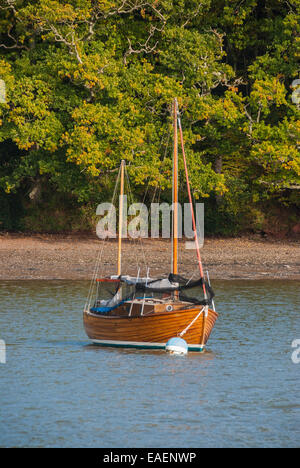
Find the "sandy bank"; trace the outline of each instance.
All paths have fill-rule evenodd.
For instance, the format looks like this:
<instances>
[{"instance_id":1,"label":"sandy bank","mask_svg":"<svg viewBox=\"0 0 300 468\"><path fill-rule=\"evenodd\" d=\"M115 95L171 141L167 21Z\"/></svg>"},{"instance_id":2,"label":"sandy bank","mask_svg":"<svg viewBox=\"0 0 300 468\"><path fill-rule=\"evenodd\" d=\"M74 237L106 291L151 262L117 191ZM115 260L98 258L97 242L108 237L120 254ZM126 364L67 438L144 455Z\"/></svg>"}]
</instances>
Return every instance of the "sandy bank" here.
<instances>
[{"instance_id":1,"label":"sandy bank","mask_svg":"<svg viewBox=\"0 0 300 468\"><path fill-rule=\"evenodd\" d=\"M4 280L31 279L91 279L96 257L103 243L95 237L86 237L54 235L42 235L26 236L15 234L1 234L0 239L0 279ZM235 239L206 239L204 246L201 250L204 268L209 270L212 279L270 279L274 278L291 279L300 279L300 241L276 241L242 238ZM168 273L170 269L170 246L168 241L162 240L143 240L142 249L139 242L124 242L123 257L124 273L135 274L137 270L137 263L144 265L144 258L150 269L150 274L154 276ZM116 274L117 243L113 241L106 241L102 253L102 275ZM197 273L197 267L195 251L185 249L185 244L180 242L179 272L183 274Z\"/></svg>"}]
</instances>

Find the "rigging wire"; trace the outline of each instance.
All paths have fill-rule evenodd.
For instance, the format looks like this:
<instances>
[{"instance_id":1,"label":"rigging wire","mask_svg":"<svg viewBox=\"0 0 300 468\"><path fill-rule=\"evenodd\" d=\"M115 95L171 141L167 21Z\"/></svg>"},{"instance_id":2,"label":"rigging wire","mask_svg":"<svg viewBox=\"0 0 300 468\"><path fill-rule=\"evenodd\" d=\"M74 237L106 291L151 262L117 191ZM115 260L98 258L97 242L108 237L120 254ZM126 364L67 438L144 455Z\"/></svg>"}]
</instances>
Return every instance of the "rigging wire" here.
<instances>
[{"instance_id":1,"label":"rigging wire","mask_svg":"<svg viewBox=\"0 0 300 468\"><path fill-rule=\"evenodd\" d=\"M165 146L164 155L162 160L162 164L165 161L169 148L171 132L171 128L169 126L169 131L165 131L161 139L158 152L160 152L162 147ZM153 193L150 205L150 209L148 211L148 226L150 225L151 215L151 204L154 203L156 196L159 204L162 188L156 184ZM143 242L141 237L138 238L141 253L142 252L145 269L145 271L148 271L148 266L144 250ZM131 202L134 203L134 199L133 194L130 183L127 167L125 167L125 172L127 180L127 183L129 191L129 195L131 198ZM147 184L142 203L145 204L146 199L149 192L152 177L149 175ZM137 239L134 239L136 245L137 243ZM158 191L158 196L156 195Z\"/></svg>"},{"instance_id":2,"label":"rigging wire","mask_svg":"<svg viewBox=\"0 0 300 468\"><path fill-rule=\"evenodd\" d=\"M133 243L138 247L139 246L142 253L144 263L145 271L147 268L147 264L146 257L143 246L141 236L137 239L138 238L132 238ZM133 204L134 203L134 199L133 194L131 188L128 172L126 166L125 167L125 174L127 182L127 186L128 190L129 198L130 203ZM140 267L138 261L137 251L135 248L134 251L136 257L137 269L141 268Z\"/></svg>"},{"instance_id":3,"label":"rigging wire","mask_svg":"<svg viewBox=\"0 0 300 468\"><path fill-rule=\"evenodd\" d=\"M99 274L102 258L107 237L102 239L101 246L98 251L96 260L89 289L84 309L87 310L90 308L92 298L95 290L96 280ZM171 127L169 127L169 131L164 133L161 139L159 149L159 153L163 145L165 146L164 157L163 155L162 164L167 157L170 141L171 131ZM139 239L133 238L134 244L139 246L142 253L145 270L149 275L149 268L147 268L147 264L146 257L141 237L137 238ZM116 198L117 188L119 184L121 175L121 168L119 166L117 179L115 185L111 203L114 207ZM127 167L125 165L125 174L128 188L129 198L132 204L134 201L133 194L130 183ZM162 188L156 184L153 194L151 202L153 204L158 191L158 203L160 200ZM149 190L151 178L149 176L147 187L143 199L143 204L145 201ZM138 250L134 249L138 272L140 268L137 255L137 251ZM149 210L148 219L148 226L149 224L151 210ZM110 213L107 215L110 216Z\"/></svg>"},{"instance_id":4,"label":"rigging wire","mask_svg":"<svg viewBox=\"0 0 300 468\"><path fill-rule=\"evenodd\" d=\"M94 268L91 281L85 305L84 310L89 310L91 304L91 300L93 296L95 288L96 280L99 273L100 262L101 262L105 244L107 238L103 238L101 243L101 247L99 248ZM113 208L115 203L117 188L119 184L121 172L121 167L120 167L115 185L111 203ZM112 214L110 213L107 215L109 216Z\"/></svg>"},{"instance_id":5,"label":"rigging wire","mask_svg":"<svg viewBox=\"0 0 300 468\"><path fill-rule=\"evenodd\" d=\"M193 202L190 187L188 172L186 157L185 152L181 122L180 116L178 108L177 100L175 100L176 105L179 128L181 144L182 151L185 170L186 176L186 180L189 198L192 218L194 234L194 238L196 245L197 254L200 276L204 281L204 275L201 257L199 245L198 241L197 230L196 222L194 213ZM204 297L207 298L207 294L206 290L205 283L203 280L203 289Z\"/></svg>"}]
</instances>

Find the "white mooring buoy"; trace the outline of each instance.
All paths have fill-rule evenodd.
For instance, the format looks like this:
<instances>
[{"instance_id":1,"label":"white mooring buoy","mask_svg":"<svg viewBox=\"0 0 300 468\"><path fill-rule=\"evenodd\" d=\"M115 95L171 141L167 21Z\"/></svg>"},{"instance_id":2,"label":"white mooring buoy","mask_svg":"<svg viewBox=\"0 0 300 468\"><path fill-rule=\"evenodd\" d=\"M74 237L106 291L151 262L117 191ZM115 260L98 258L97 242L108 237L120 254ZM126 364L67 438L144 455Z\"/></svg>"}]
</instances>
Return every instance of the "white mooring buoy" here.
<instances>
[{"instance_id":1,"label":"white mooring buoy","mask_svg":"<svg viewBox=\"0 0 300 468\"><path fill-rule=\"evenodd\" d=\"M175 337L170 339L167 343L165 348L168 353L179 355L186 355L188 352L188 346L185 340L179 337Z\"/></svg>"}]
</instances>

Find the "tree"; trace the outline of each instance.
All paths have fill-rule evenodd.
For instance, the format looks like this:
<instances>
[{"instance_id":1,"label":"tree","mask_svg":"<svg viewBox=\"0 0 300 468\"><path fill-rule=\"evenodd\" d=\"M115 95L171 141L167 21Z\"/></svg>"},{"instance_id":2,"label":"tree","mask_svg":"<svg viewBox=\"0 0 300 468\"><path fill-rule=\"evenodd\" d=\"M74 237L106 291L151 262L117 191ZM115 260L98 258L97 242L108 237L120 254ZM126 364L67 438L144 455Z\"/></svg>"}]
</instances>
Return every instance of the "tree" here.
<instances>
[{"instance_id":1,"label":"tree","mask_svg":"<svg viewBox=\"0 0 300 468\"><path fill-rule=\"evenodd\" d=\"M250 204L255 205L265 199L275 200L285 194L285 202L295 204L295 197L290 198L285 191L295 191L299 184L299 154L297 146L299 127L299 111L290 99L290 84L298 72L299 42L299 0L284 2L280 0L246 0L238 4L229 0L196 0L117 0L113 1L87 0L0 0L0 78L5 81L7 90L6 103L0 104L2 159L7 141L14 145L16 155L0 172L0 186L5 193L22 192L24 197L38 187L51 187L64 198L72 197L80 204L95 203L110 196L112 189L110 175L123 159L127 161L137 197L148 179L153 186L170 187L171 152L166 143L171 124L171 101L177 95L181 111L194 196L210 200L214 210L243 217Z\"/></svg>"}]
</instances>

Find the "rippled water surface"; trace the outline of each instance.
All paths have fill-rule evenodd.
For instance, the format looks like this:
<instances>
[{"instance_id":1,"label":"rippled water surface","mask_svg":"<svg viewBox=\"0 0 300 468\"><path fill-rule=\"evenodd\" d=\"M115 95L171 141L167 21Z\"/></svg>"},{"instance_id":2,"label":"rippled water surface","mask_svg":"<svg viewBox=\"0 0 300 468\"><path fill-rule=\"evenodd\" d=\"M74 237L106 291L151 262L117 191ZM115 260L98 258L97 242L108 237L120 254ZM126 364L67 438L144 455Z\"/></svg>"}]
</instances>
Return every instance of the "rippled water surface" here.
<instances>
[{"instance_id":1,"label":"rippled water surface","mask_svg":"<svg viewBox=\"0 0 300 468\"><path fill-rule=\"evenodd\" d=\"M300 365L292 362L292 341L300 337L300 282L263 281L258 282L234 281L213 283L217 297L216 304L220 315L210 339L208 352L204 354L189 353L186 357L171 356L162 351L143 351L102 348L89 344L82 325L82 310L89 283L70 281L22 281L0 283L0 338L6 342L6 364L0 364L0 446L37 447L270 447L295 447L300 445Z\"/></svg>"}]
</instances>

